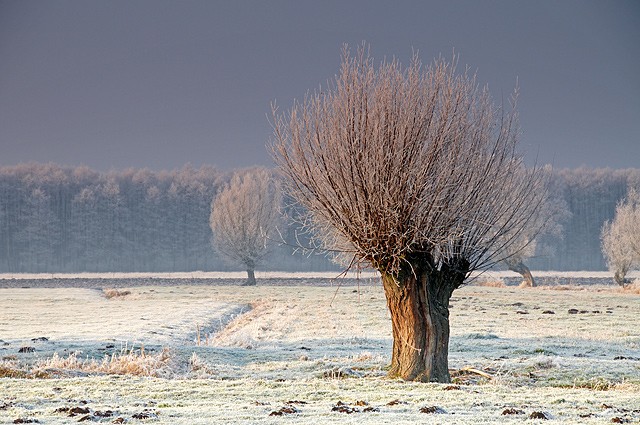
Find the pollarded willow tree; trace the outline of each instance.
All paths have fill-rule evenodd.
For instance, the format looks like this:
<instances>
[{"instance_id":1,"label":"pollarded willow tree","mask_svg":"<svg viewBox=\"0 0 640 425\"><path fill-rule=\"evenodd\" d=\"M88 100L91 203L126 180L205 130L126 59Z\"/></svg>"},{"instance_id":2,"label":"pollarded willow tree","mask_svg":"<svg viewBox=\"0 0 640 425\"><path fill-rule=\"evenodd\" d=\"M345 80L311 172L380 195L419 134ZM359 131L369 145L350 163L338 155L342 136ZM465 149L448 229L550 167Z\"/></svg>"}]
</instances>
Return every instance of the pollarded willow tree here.
<instances>
[{"instance_id":1,"label":"pollarded willow tree","mask_svg":"<svg viewBox=\"0 0 640 425\"><path fill-rule=\"evenodd\" d=\"M627 286L630 282L625 276L631 269L640 267L640 194L631 188L626 198L617 205L614 219L610 222L605 222L601 231L602 250L609 269L614 273L614 281L622 286Z\"/></svg>"},{"instance_id":2,"label":"pollarded willow tree","mask_svg":"<svg viewBox=\"0 0 640 425\"><path fill-rule=\"evenodd\" d=\"M231 263L245 265L248 277L246 285L256 285L255 269L268 253L270 237L276 232L276 228L280 218L280 208L282 201L282 195L280 186L273 177L271 171L261 168L257 168L235 174L231 181L213 201L210 218L210 226L213 234L212 241L215 250Z\"/></svg>"},{"instance_id":3,"label":"pollarded willow tree","mask_svg":"<svg viewBox=\"0 0 640 425\"><path fill-rule=\"evenodd\" d=\"M382 62L377 68L363 46L353 57L345 46L340 73L327 87L308 95L284 114L274 110L274 156L285 179L288 191L308 210L310 226L326 248L350 253L355 263L373 267L380 272L392 323L393 343L392 359L389 375L410 380L448 382L449 300L453 291L462 285L471 272L504 260L503 253L533 221L545 196L538 183L541 176L535 169L522 173L523 164L515 149L519 130L515 110L508 112L494 106L487 90L479 88L474 76L456 72L455 64L439 59L429 66L423 66L416 55L406 69L398 61Z\"/></svg>"},{"instance_id":4,"label":"pollarded willow tree","mask_svg":"<svg viewBox=\"0 0 640 425\"><path fill-rule=\"evenodd\" d=\"M532 216L530 223L520 231L514 239L510 233L505 236L510 239L505 249L505 258L504 263L508 269L522 275L523 279L520 287L535 287L535 280L527 264L527 260L535 256L539 243L539 238L554 239L559 239L563 237L564 223L570 214L566 202L561 196L557 187L553 191L549 190L548 180L540 179L533 183L539 186L538 191L542 192L547 191L547 196L543 200L536 215ZM552 169L548 166L542 169L549 177Z\"/></svg>"}]
</instances>

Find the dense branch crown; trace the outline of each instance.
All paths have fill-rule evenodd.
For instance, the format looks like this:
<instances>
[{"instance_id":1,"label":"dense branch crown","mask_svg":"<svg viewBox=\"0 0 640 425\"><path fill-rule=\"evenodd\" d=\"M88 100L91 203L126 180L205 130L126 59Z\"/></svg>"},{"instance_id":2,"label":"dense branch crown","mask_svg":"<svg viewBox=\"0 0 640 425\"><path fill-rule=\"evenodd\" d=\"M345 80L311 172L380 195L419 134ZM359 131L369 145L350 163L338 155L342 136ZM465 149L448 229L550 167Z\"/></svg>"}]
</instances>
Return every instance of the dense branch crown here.
<instances>
[{"instance_id":1,"label":"dense branch crown","mask_svg":"<svg viewBox=\"0 0 640 425\"><path fill-rule=\"evenodd\" d=\"M439 59L424 67L417 57L404 69L398 61L383 62L377 68L363 47L353 57L345 47L340 73L328 87L308 95L283 115L274 110L274 155L291 193L310 213L310 224L326 248L349 252L357 262L363 262L384 272L397 273L409 259L418 255L436 267L463 259L470 270L494 262L520 231L529 225L543 197L540 175L536 170L526 172L515 149L518 134L517 115L494 107L486 88L479 88L474 76L456 72L456 64Z\"/></svg>"},{"instance_id":2,"label":"dense branch crown","mask_svg":"<svg viewBox=\"0 0 640 425\"><path fill-rule=\"evenodd\" d=\"M279 219L281 201L282 197L279 185L273 178L270 171L262 168L257 168L247 171L236 173L229 184L213 201L210 219L210 224L213 234L213 245L216 251L231 262L243 264L252 270L263 258L268 252L268 242L275 232Z\"/></svg>"},{"instance_id":3,"label":"dense branch crown","mask_svg":"<svg viewBox=\"0 0 640 425\"><path fill-rule=\"evenodd\" d=\"M620 285L624 285L628 282L625 277L629 270L640 267L640 193L632 189L624 200L618 203L616 210L614 219L610 222L605 222L602 229L601 236L603 254L605 258L610 271L614 272L614 278Z\"/></svg>"}]
</instances>

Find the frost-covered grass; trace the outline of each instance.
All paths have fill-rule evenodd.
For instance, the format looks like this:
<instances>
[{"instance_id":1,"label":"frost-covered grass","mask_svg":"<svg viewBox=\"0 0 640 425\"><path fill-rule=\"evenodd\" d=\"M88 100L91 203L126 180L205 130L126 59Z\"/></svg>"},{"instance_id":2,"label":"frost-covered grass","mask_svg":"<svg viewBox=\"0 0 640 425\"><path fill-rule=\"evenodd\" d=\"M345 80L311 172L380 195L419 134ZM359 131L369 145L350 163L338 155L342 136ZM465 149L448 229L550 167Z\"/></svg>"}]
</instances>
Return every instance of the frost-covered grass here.
<instances>
[{"instance_id":1,"label":"frost-covered grass","mask_svg":"<svg viewBox=\"0 0 640 425\"><path fill-rule=\"evenodd\" d=\"M0 422L11 423L18 418L35 419L48 424L61 424L85 418L110 424L119 417L128 423L145 422L175 424L242 423L521 423L535 412L542 412L557 423L582 424L611 423L612 418L640 423L640 330L637 325L640 311L640 296L611 287L567 288L562 289L468 286L455 292L451 304L450 368L455 376L453 385L408 383L385 378L385 369L390 359L390 323L381 287L364 284L359 287L327 287L151 286L127 288L109 298L103 291L72 288L42 289L0 289L0 377L0 401ZM421 408L439 407L445 413L420 413ZM31 347L36 351L19 353L22 347ZM269 416L277 411L297 413ZM83 412L70 417L75 407ZM511 408L515 414L501 414Z\"/></svg>"}]
</instances>

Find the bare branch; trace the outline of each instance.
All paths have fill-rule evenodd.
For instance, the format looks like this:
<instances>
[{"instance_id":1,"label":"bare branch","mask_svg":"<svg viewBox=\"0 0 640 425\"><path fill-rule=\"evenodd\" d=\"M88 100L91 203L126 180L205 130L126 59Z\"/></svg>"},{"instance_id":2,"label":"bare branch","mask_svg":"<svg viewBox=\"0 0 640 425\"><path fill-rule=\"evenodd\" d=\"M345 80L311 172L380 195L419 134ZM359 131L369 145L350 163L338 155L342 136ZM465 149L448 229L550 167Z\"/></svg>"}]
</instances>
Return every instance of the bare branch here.
<instances>
[{"instance_id":1,"label":"bare branch","mask_svg":"<svg viewBox=\"0 0 640 425\"><path fill-rule=\"evenodd\" d=\"M282 195L279 183L274 180L269 170L257 168L235 174L230 183L213 201L210 219L210 224L213 234L212 242L215 250L231 262L244 265L251 273L268 252L268 246L271 236L276 230L280 217L280 206L282 202Z\"/></svg>"},{"instance_id":2,"label":"bare branch","mask_svg":"<svg viewBox=\"0 0 640 425\"><path fill-rule=\"evenodd\" d=\"M521 232L536 227L538 212L546 197L542 173L537 169L526 171L515 149L519 132L516 112L494 107L486 87L480 90L474 76L456 73L456 60L450 63L440 58L425 68L416 56L406 69L396 61L383 62L376 68L363 47L353 57L345 47L340 73L328 87L308 95L284 115L273 109L274 156L285 178L288 191L309 211L309 226L327 249L356 253L357 263L370 265L382 272L397 273L408 256L423 252L436 268L463 259L469 271L484 268L506 257L510 247L522 247ZM517 92L511 102L515 107Z\"/></svg>"},{"instance_id":3,"label":"bare branch","mask_svg":"<svg viewBox=\"0 0 640 425\"><path fill-rule=\"evenodd\" d=\"M614 280L619 284L625 286L629 281L625 278L629 270L640 267L640 194L631 188L625 200L618 203L613 221L604 223L601 234L602 248L608 267L614 274Z\"/></svg>"}]
</instances>

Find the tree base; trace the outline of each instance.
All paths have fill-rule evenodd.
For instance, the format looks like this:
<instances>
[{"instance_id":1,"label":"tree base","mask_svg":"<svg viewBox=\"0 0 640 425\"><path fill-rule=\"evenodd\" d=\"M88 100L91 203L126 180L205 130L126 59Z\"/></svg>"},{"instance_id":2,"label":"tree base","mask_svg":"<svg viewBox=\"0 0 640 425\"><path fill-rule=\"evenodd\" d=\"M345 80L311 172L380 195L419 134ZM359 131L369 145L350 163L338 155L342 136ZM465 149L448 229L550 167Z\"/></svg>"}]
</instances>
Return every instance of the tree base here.
<instances>
[{"instance_id":1,"label":"tree base","mask_svg":"<svg viewBox=\"0 0 640 425\"><path fill-rule=\"evenodd\" d=\"M466 276L466 271L443 266L441 270L433 270L433 267L423 267L419 264L412 263L412 267L394 276L382 272L382 280L392 321L393 343L392 362L388 373L389 377L405 379L409 381L451 383L448 365L448 346L450 329L449 320L449 300L453 290L461 286Z\"/></svg>"},{"instance_id":2,"label":"tree base","mask_svg":"<svg viewBox=\"0 0 640 425\"><path fill-rule=\"evenodd\" d=\"M248 271L247 269L247 280L241 285L244 286L256 286L257 284L254 271L253 269L249 269Z\"/></svg>"},{"instance_id":3,"label":"tree base","mask_svg":"<svg viewBox=\"0 0 640 425\"><path fill-rule=\"evenodd\" d=\"M506 264L509 270L517 273L523 276L523 280L519 286L519 287L523 288L536 286L535 281L531 273L529 268L519 259L514 259L512 258L505 261Z\"/></svg>"}]
</instances>

